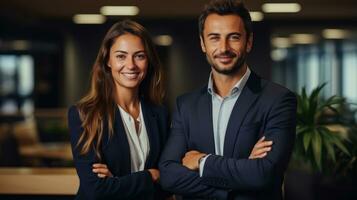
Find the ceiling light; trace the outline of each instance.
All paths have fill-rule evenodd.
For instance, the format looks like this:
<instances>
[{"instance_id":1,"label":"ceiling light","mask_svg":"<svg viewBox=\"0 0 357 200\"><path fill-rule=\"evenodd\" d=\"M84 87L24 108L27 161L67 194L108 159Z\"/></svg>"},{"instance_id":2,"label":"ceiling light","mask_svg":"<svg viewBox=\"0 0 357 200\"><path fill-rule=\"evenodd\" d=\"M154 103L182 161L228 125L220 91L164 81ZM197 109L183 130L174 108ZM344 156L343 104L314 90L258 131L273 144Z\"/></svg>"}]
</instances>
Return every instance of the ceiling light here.
<instances>
[{"instance_id":1,"label":"ceiling light","mask_svg":"<svg viewBox=\"0 0 357 200\"><path fill-rule=\"evenodd\" d=\"M264 17L262 12L256 11L251 11L250 14L252 21L262 21Z\"/></svg>"},{"instance_id":2,"label":"ceiling light","mask_svg":"<svg viewBox=\"0 0 357 200\"><path fill-rule=\"evenodd\" d=\"M271 43L274 47L279 48L287 48L292 46L290 39L291 38L285 37L275 37L271 39Z\"/></svg>"},{"instance_id":3,"label":"ceiling light","mask_svg":"<svg viewBox=\"0 0 357 200\"><path fill-rule=\"evenodd\" d=\"M309 44L316 43L318 39L315 35L311 34L305 34L299 33L301 34L291 34L290 37L292 43L297 44Z\"/></svg>"},{"instance_id":4,"label":"ceiling light","mask_svg":"<svg viewBox=\"0 0 357 200\"><path fill-rule=\"evenodd\" d=\"M101 14L108 16L133 16L138 14L139 12L139 8L136 6L102 6L100 10Z\"/></svg>"},{"instance_id":5,"label":"ceiling light","mask_svg":"<svg viewBox=\"0 0 357 200\"><path fill-rule=\"evenodd\" d=\"M173 40L171 36L169 35L159 35L155 37L154 40L155 44L156 44L160 46L170 46L172 44Z\"/></svg>"},{"instance_id":6,"label":"ceiling light","mask_svg":"<svg viewBox=\"0 0 357 200\"><path fill-rule=\"evenodd\" d=\"M301 9L301 5L297 3L264 3L262 6L262 10L267 13L295 13L300 11Z\"/></svg>"},{"instance_id":7,"label":"ceiling light","mask_svg":"<svg viewBox=\"0 0 357 200\"><path fill-rule=\"evenodd\" d=\"M31 46L29 41L23 40L14 40L12 43L12 48L15 50L29 50Z\"/></svg>"},{"instance_id":8,"label":"ceiling light","mask_svg":"<svg viewBox=\"0 0 357 200\"><path fill-rule=\"evenodd\" d=\"M347 30L339 29L324 29L322 32L323 37L327 39L344 39L349 37L350 35L351 37L351 32Z\"/></svg>"},{"instance_id":9,"label":"ceiling light","mask_svg":"<svg viewBox=\"0 0 357 200\"><path fill-rule=\"evenodd\" d=\"M105 16L98 14L78 14L73 17L73 19L74 23L79 24L101 24L105 22L106 20Z\"/></svg>"},{"instance_id":10,"label":"ceiling light","mask_svg":"<svg viewBox=\"0 0 357 200\"><path fill-rule=\"evenodd\" d=\"M287 58L288 53L287 49L275 49L271 51L271 57L273 61L281 61Z\"/></svg>"}]
</instances>

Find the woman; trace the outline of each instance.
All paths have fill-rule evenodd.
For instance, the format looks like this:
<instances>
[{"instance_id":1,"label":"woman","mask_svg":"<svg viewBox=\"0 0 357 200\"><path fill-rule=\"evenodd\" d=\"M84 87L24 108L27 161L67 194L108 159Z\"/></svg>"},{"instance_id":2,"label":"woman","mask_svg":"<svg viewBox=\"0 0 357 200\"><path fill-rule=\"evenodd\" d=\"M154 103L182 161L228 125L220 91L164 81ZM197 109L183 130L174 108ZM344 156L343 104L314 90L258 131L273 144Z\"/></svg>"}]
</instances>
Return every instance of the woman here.
<instances>
[{"instance_id":1,"label":"woman","mask_svg":"<svg viewBox=\"0 0 357 200\"><path fill-rule=\"evenodd\" d=\"M159 156L167 137L168 122L166 110L161 105L163 94L162 69L152 41L146 29L134 21L124 20L113 25L104 38L92 71L90 91L74 106L70 107L68 116L74 162L80 181L80 185L76 199L161 199L162 194L158 185L159 173L157 166Z\"/></svg>"}]
</instances>

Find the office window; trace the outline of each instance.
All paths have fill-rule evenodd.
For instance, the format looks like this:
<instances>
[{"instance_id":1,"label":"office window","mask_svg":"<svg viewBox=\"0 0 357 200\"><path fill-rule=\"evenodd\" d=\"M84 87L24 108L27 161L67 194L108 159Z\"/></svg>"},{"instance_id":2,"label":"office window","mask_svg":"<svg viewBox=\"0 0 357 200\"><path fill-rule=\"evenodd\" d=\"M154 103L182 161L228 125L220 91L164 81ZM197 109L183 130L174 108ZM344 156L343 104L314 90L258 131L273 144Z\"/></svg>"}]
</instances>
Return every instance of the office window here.
<instances>
[{"instance_id":1,"label":"office window","mask_svg":"<svg viewBox=\"0 0 357 200\"><path fill-rule=\"evenodd\" d=\"M26 55L0 55L0 111L3 113L7 113L9 114L19 112L23 112L25 113L32 112L34 109L32 101L32 96L34 88L34 62L32 56Z\"/></svg>"}]
</instances>

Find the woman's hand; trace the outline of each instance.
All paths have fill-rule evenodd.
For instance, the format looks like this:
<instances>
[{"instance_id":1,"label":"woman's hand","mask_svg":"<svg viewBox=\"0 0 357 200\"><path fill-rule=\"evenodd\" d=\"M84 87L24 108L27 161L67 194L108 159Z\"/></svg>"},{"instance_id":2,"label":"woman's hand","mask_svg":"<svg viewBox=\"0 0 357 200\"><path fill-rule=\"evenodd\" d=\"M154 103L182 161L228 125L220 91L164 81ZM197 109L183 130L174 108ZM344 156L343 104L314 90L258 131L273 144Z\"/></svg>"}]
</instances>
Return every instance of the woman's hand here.
<instances>
[{"instance_id":1,"label":"woman's hand","mask_svg":"<svg viewBox=\"0 0 357 200\"><path fill-rule=\"evenodd\" d=\"M160 174L158 169L148 169L149 173L150 172L153 182L157 183L158 182L160 178Z\"/></svg>"},{"instance_id":2,"label":"woman's hand","mask_svg":"<svg viewBox=\"0 0 357 200\"><path fill-rule=\"evenodd\" d=\"M273 147L271 147L273 143L272 141L264 141L265 137L264 135L262 138L258 140L258 141L255 145L249 157L249 159L253 159L264 158L271 149Z\"/></svg>"},{"instance_id":3,"label":"woman's hand","mask_svg":"<svg viewBox=\"0 0 357 200\"><path fill-rule=\"evenodd\" d=\"M92 165L94 166L93 167L92 171L97 174L98 177L102 178L109 177L113 177L112 173L109 170L106 164L96 163Z\"/></svg>"}]
</instances>

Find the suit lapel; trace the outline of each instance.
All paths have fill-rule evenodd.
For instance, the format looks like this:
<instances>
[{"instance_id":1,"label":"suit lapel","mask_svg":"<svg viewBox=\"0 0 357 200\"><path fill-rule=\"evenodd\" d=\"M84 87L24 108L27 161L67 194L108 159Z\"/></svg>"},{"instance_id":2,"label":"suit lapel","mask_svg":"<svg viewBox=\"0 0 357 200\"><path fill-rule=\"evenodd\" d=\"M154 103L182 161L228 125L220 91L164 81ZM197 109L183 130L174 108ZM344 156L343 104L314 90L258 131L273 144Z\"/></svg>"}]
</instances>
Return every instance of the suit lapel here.
<instances>
[{"instance_id":1,"label":"suit lapel","mask_svg":"<svg viewBox=\"0 0 357 200\"><path fill-rule=\"evenodd\" d=\"M211 95L207 92L207 87L205 87L202 92L203 93L200 99L200 103L196 106L198 106L197 111L197 118L199 122L200 131L199 132L199 133L203 134L199 136L204 142L202 151L206 153L213 154L215 154L215 150L214 135L213 131L212 110L212 99Z\"/></svg>"},{"instance_id":2,"label":"suit lapel","mask_svg":"<svg viewBox=\"0 0 357 200\"><path fill-rule=\"evenodd\" d=\"M225 139L224 144L224 156L232 157L234 148L238 134L239 134L239 130L244 119L251 106L252 106L259 95L261 90L260 79L257 75L252 72L242 92L236 102L233 108L227 127Z\"/></svg>"},{"instance_id":3,"label":"suit lapel","mask_svg":"<svg viewBox=\"0 0 357 200\"><path fill-rule=\"evenodd\" d=\"M143 115L145 124L147 131L148 136L150 145L150 149L148 157L145 164L145 169L151 167L157 167L153 165L156 163L155 157L156 158L160 157L159 156L160 143L159 138L159 134L156 114L152 110L148 104L143 100L141 102Z\"/></svg>"}]
</instances>

